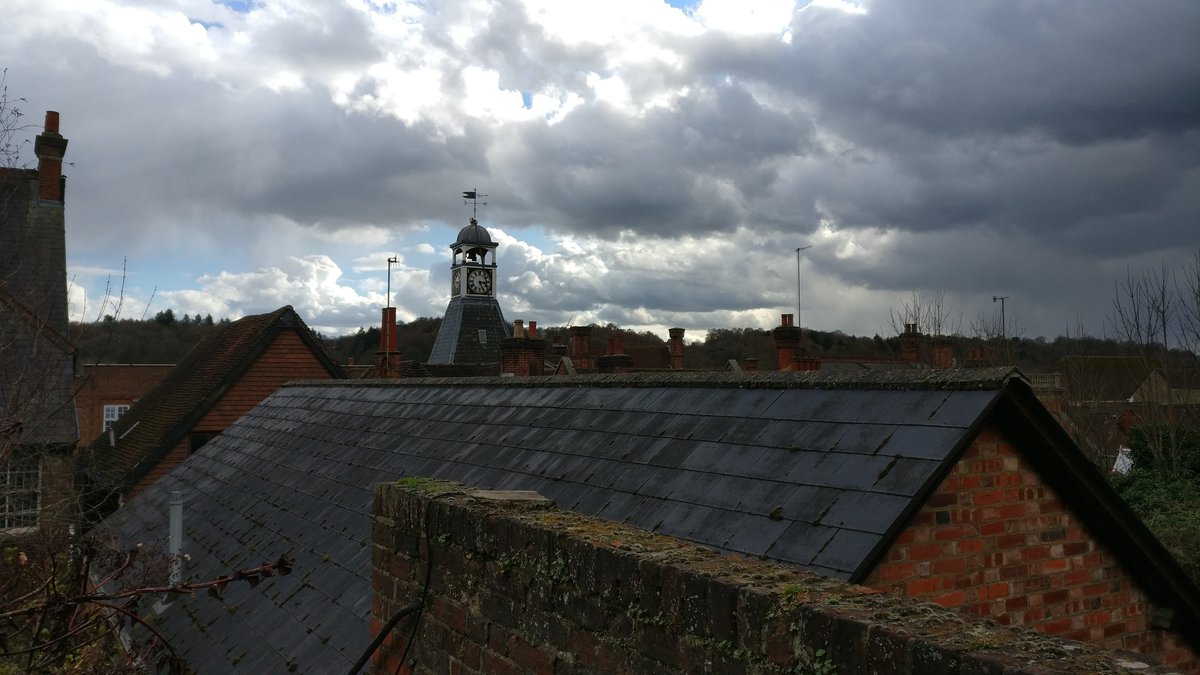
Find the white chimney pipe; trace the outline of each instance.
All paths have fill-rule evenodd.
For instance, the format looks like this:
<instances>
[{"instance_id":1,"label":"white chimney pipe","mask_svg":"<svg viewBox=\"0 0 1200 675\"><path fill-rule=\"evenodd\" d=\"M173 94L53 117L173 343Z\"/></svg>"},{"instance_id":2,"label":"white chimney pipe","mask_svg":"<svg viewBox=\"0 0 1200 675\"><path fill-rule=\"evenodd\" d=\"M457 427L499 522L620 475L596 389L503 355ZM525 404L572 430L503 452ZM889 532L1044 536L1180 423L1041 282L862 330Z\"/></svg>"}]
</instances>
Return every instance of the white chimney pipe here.
<instances>
[{"instance_id":1,"label":"white chimney pipe","mask_svg":"<svg viewBox=\"0 0 1200 675\"><path fill-rule=\"evenodd\" d=\"M181 491L171 491L169 505L169 526L168 553L170 557L169 566L169 585L173 586L178 584L181 578L182 562L183 514L183 500Z\"/></svg>"}]
</instances>

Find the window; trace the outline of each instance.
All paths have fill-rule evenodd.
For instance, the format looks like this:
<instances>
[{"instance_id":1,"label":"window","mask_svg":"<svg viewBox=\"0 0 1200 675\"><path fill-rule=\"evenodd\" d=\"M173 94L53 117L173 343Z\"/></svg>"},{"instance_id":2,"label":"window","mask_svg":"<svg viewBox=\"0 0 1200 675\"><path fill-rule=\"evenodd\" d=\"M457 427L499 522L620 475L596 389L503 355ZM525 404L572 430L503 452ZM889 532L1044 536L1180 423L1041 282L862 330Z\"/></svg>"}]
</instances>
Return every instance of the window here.
<instances>
[{"instance_id":1,"label":"window","mask_svg":"<svg viewBox=\"0 0 1200 675\"><path fill-rule=\"evenodd\" d=\"M477 331L480 344L487 344L487 334L486 330L481 329Z\"/></svg>"},{"instance_id":2,"label":"window","mask_svg":"<svg viewBox=\"0 0 1200 675\"><path fill-rule=\"evenodd\" d=\"M108 431L113 425L123 414L129 410L130 405L109 405L105 404L103 414L103 430Z\"/></svg>"},{"instance_id":3,"label":"window","mask_svg":"<svg viewBox=\"0 0 1200 675\"><path fill-rule=\"evenodd\" d=\"M37 527L40 504L40 488L41 468L40 457L35 455L26 457L12 457L6 462L0 465L0 530L21 529L29 529Z\"/></svg>"}]
</instances>

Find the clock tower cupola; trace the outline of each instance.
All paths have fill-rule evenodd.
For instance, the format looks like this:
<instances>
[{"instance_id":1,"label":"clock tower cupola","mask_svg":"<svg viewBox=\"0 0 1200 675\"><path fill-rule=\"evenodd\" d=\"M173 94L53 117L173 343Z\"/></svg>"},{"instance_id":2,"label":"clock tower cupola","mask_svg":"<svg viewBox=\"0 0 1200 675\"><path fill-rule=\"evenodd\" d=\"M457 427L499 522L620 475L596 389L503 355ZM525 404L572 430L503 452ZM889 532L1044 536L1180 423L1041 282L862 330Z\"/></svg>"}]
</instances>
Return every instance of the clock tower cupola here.
<instances>
[{"instance_id":1,"label":"clock tower cupola","mask_svg":"<svg viewBox=\"0 0 1200 675\"><path fill-rule=\"evenodd\" d=\"M486 229L472 216L468 225L460 230L456 241L451 245L452 257L451 267L450 301L429 358L430 364L469 364L498 363L500 359L500 340L508 335L507 326L496 298L497 265L496 260L497 246Z\"/></svg>"}]
</instances>

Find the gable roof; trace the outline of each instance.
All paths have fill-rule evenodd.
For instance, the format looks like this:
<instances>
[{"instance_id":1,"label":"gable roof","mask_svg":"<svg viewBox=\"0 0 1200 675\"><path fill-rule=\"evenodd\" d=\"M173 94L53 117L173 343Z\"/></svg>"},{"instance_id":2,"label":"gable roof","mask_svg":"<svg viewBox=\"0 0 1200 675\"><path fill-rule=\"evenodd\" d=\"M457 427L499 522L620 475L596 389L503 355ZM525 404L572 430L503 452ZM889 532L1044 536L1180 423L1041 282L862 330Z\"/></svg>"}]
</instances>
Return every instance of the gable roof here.
<instances>
[{"instance_id":1,"label":"gable roof","mask_svg":"<svg viewBox=\"0 0 1200 675\"><path fill-rule=\"evenodd\" d=\"M248 316L228 324L201 340L163 380L129 409L113 426L113 436L119 440L114 448L109 442L109 435L103 432L90 445L90 464L84 471L100 485L129 487L143 476L207 414L229 388L238 381L282 330L296 329L302 340L334 377L344 377L342 371L291 306L284 306L270 313Z\"/></svg>"},{"instance_id":2,"label":"gable roof","mask_svg":"<svg viewBox=\"0 0 1200 675\"><path fill-rule=\"evenodd\" d=\"M1069 440L1013 370L990 369L969 371L877 371L836 378L823 373L657 373L599 376L290 383L105 522L126 544L163 538L168 494L179 489L189 501L184 548L193 558L188 572L206 578L288 554L296 560L294 573L257 590L231 588L221 602L203 600L161 614L155 625L198 672L243 668L271 671L292 660L317 673L346 667L369 640L371 484L407 476L442 478L493 489L535 490L567 509L695 541L714 548L765 557L860 582L986 423L1002 422L1029 452L1033 465L1136 575L1156 601L1176 607L1185 626L1200 617L1196 588Z\"/></svg>"}]
</instances>

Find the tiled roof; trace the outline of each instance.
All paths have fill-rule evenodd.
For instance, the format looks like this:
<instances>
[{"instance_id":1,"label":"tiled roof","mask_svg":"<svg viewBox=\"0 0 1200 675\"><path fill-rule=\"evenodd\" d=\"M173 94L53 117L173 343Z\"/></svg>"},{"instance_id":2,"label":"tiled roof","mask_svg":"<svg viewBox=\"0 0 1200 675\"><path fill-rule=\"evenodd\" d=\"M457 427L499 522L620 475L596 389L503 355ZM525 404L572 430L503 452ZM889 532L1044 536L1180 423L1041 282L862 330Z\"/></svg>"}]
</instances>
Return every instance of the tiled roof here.
<instances>
[{"instance_id":1,"label":"tiled roof","mask_svg":"<svg viewBox=\"0 0 1200 675\"><path fill-rule=\"evenodd\" d=\"M192 557L188 573L203 579L287 555L295 558L295 573L255 588L231 587L222 600L195 599L152 620L197 672L277 671L294 662L305 672L334 672L352 663L369 640L371 484L407 476L443 478L485 488L535 490L568 509L698 542L716 548L786 562L841 578L860 580L1000 403L1015 397L1036 406L1029 387L1002 368L970 371L878 371L837 378L823 373L671 373L533 378L486 378L294 383L280 390L105 522L125 543L162 541L169 492L180 489L186 497L185 549ZM1081 470L1070 461L1048 467L1065 474Z\"/></svg>"},{"instance_id":2,"label":"tiled roof","mask_svg":"<svg viewBox=\"0 0 1200 675\"><path fill-rule=\"evenodd\" d=\"M119 439L115 448L110 446L108 433L101 434L92 442L86 471L102 486L130 485L147 472L208 411L283 329L297 327L302 338L332 373L340 373L340 369L332 360L291 306L285 306L270 313L248 316L224 326L204 339L155 387L128 410L113 426L113 436Z\"/></svg>"},{"instance_id":3,"label":"tiled roof","mask_svg":"<svg viewBox=\"0 0 1200 675\"><path fill-rule=\"evenodd\" d=\"M465 364L500 363L500 339L509 336L509 330L497 301L493 298L475 297L456 297L449 302L428 360L429 364ZM486 342L480 342L479 331L486 333Z\"/></svg>"}]
</instances>

